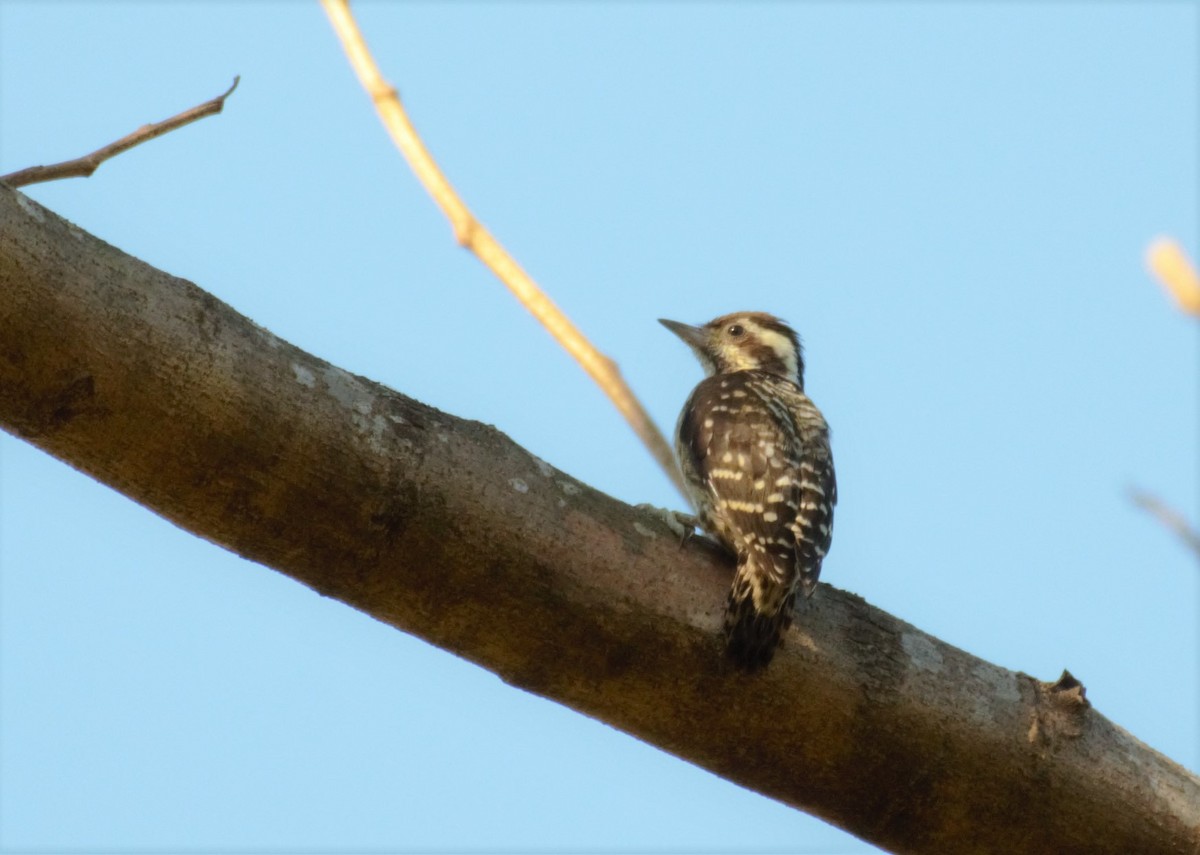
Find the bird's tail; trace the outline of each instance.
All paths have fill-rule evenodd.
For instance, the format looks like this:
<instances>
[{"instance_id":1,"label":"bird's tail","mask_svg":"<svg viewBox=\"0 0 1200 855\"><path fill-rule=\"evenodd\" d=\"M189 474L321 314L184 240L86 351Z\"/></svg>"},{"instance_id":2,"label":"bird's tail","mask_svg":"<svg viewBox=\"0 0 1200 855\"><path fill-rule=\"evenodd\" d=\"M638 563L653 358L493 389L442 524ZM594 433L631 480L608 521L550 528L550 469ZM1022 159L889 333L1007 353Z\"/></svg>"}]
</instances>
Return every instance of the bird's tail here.
<instances>
[{"instance_id":1,"label":"bird's tail","mask_svg":"<svg viewBox=\"0 0 1200 855\"><path fill-rule=\"evenodd\" d=\"M758 671L770 663L779 644L783 633L791 624L795 601L795 590L792 584L764 586L761 576L747 563L740 564L727 600L724 628L727 654L737 667L748 672Z\"/></svg>"}]
</instances>

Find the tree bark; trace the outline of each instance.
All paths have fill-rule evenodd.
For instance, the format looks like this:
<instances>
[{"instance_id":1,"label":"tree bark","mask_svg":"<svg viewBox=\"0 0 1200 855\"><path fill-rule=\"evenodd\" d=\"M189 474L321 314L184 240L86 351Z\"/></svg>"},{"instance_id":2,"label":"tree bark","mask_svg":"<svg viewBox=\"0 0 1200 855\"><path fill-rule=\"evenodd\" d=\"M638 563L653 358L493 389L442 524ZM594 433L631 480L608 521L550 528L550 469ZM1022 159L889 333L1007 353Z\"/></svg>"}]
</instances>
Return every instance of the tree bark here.
<instances>
[{"instance_id":1,"label":"tree bark","mask_svg":"<svg viewBox=\"0 0 1200 855\"><path fill-rule=\"evenodd\" d=\"M146 265L80 230L17 192L0 185L0 426L201 537L288 575L313 589L485 667L512 684L593 716L733 781L822 818L882 847L905 852L1200 853L1200 780L1096 713L1069 674L1053 686L984 662L825 584L804 608L772 666L755 677L729 671L720 654L720 614L731 571L726 558L695 539L683 548L657 520L578 482L528 453L492 427L456 418L317 359L272 335L194 285Z\"/></svg>"}]
</instances>

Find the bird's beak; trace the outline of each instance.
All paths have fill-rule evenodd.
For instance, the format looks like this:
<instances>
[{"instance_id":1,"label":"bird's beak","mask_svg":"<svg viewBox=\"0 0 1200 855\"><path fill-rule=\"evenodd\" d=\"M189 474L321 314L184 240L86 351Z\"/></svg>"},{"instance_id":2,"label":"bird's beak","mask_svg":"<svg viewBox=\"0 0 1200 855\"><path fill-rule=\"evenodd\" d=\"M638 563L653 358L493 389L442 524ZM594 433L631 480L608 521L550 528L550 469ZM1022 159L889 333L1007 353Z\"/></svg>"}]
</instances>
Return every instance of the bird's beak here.
<instances>
[{"instance_id":1,"label":"bird's beak","mask_svg":"<svg viewBox=\"0 0 1200 855\"><path fill-rule=\"evenodd\" d=\"M661 324L680 338L691 347L698 350L703 348L708 338L708 333L704 328L698 327L667 319L658 319Z\"/></svg>"}]
</instances>

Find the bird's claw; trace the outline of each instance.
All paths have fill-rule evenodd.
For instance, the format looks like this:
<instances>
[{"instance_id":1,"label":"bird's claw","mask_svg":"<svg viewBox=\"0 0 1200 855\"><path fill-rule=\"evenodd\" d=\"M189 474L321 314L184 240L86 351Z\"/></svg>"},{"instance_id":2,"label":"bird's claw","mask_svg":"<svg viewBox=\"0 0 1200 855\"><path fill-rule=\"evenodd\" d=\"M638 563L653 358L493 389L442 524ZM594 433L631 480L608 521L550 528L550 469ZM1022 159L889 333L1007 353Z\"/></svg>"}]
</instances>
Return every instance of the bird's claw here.
<instances>
[{"instance_id":1,"label":"bird's claw","mask_svg":"<svg viewBox=\"0 0 1200 855\"><path fill-rule=\"evenodd\" d=\"M638 509L646 511L656 516L665 524L667 528L679 538L679 544L681 548L695 533L696 529L700 528L700 520L694 515L675 511L671 509L659 507L646 503L642 503L636 506Z\"/></svg>"}]
</instances>

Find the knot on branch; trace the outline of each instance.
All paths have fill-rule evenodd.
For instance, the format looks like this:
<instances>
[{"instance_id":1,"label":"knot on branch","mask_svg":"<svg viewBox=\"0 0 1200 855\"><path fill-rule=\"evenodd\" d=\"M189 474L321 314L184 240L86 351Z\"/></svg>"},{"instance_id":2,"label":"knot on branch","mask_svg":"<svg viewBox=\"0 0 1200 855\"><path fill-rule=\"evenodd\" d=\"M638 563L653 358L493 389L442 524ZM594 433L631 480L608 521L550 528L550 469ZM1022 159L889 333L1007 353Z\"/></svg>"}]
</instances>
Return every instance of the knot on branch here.
<instances>
[{"instance_id":1,"label":"knot on branch","mask_svg":"<svg viewBox=\"0 0 1200 855\"><path fill-rule=\"evenodd\" d=\"M455 240L460 247L470 249L474 244L476 235L480 226L473 216L467 214L451 218Z\"/></svg>"},{"instance_id":2,"label":"knot on branch","mask_svg":"<svg viewBox=\"0 0 1200 855\"><path fill-rule=\"evenodd\" d=\"M367 87L372 100L376 105L387 102L400 102L398 90L393 86L381 80L377 84Z\"/></svg>"},{"instance_id":3,"label":"knot on branch","mask_svg":"<svg viewBox=\"0 0 1200 855\"><path fill-rule=\"evenodd\" d=\"M1064 670L1058 681L1049 685L1046 691L1052 703L1063 709L1078 713L1090 706L1090 702L1086 699L1086 689L1083 684L1068 671Z\"/></svg>"},{"instance_id":4,"label":"knot on branch","mask_svg":"<svg viewBox=\"0 0 1200 855\"><path fill-rule=\"evenodd\" d=\"M1061 739L1076 739L1082 734L1087 710L1092 706L1087 699L1085 686L1066 669L1055 683L1037 683L1037 695L1028 737L1030 743L1048 749Z\"/></svg>"}]
</instances>

